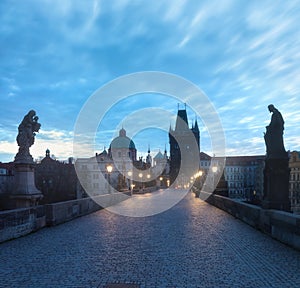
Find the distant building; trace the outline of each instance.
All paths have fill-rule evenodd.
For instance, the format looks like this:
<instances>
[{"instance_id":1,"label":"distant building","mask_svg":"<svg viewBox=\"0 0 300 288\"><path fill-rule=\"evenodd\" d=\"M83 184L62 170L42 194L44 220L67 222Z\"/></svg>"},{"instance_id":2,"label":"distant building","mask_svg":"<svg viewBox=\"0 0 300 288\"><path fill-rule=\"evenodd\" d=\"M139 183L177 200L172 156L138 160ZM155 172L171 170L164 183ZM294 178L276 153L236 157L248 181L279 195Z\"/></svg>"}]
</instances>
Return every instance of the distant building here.
<instances>
[{"instance_id":1,"label":"distant building","mask_svg":"<svg viewBox=\"0 0 300 288\"><path fill-rule=\"evenodd\" d=\"M203 172L207 172L208 171L211 164L211 159L212 157L207 154L203 152L200 152L200 168Z\"/></svg>"},{"instance_id":2,"label":"distant building","mask_svg":"<svg viewBox=\"0 0 300 288\"><path fill-rule=\"evenodd\" d=\"M153 157L153 164L152 171L154 175L157 175L156 182L158 187L166 187L170 186L170 181L169 177L170 169L170 164L166 149L165 150L163 155L160 151Z\"/></svg>"},{"instance_id":3,"label":"distant building","mask_svg":"<svg viewBox=\"0 0 300 288\"><path fill-rule=\"evenodd\" d=\"M236 198L249 199L254 196L261 199L263 195L263 175L265 156L263 155L259 155L255 156L230 156L226 157L226 161L224 175L225 173L225 179L228 184L228 192L230 198Z\"/></svg>"},{"instance_id":4,"label":"distant building","mask_svg":"<svg viewBox=\"0 0 300 288\"><path fill-rule=\"evenodd\" d=\"M41 191L44 197L41 201L41 204L45 204L49 203L58 202L75 199L78 198L77 191L77 178L74 166L71 162L65 163L55 160L50 157L50 152L48 148L46 151L46 156L42 159L40 163L35 165L35 180L37 189Z\"/></svg>"},{"instance_id":5,"label":"distant building","mask_svg":"<svg viewBox=\"0 0 300 288\"><path fill-rule=\"evenodd\" d=\"M261 199L263 195L263 175L265 156L263 155L257 155L255 156L230 156L226 157L225 165L224 170L224 178L222 181L226 180L228 187L228 196L231 198L238 198L251 200L254 197ZM212 178L214 173L213 171L214 167L218 167L220 163L218 157L212 157L201 151L200 156L200 169L203 173L203 183L209 172ZM206 179L209 181L213 181L214 180Z\"/></svg>"},{"instance_id":6,"label":"distant building","mask_svg":"<svg viewBox=\"0 0 300 288\"><path fill-rule=\"evenodd\" d=\"M117 185L115 188L120 191L124 190L128 190L130 185L128 180L129 176L128 173L133 170L133 163L137 163L137 150L134 143L126 134L126 131L123 127L119 132L119 136L113 139L110 145L108 152L108 156L113 160L112 163L114 167L113 169L114 173L114 177L117 177Z\"/></svg>"},{"instance_id":7,"label":"distant building","mask_svg":"<svg viewBox=\"0 0 300 288\"><path fill-rule=\"evenodd\" d=\"M137 161L137 150L134 143L126 134L126 131L123 127L119 132L119 136L113 139L109 147L108 152L104 149L103 153L97 154L90 158L81 158L77 159L76 164L77 170L80 171L81 179L80 189L84 194L87 189L90 195L97 195L106 194L111 192L111 186L118 191L128 191L133 184L138 190L143 186L142 182L146 180L147 176L140 172L142 174L141 181L133 180L134 179L139 179L138 175L132 175L136 173L134 167L140 170L144 170L151 167L151 159L149 155L146 162L144 162L141 156ZM108 167L112 167L109 173ZM99 177L101 173L103 177Z\"/></svg>"},{"instance_id":8,"label":"distant building","mask_svg":"<svg viewBox=\"0 0 300 288\"><path fill-rule=\"evenodd\" d=\"M175 127L175 129L170 128L169 132L170 154L170 179L171 185L176 179L177 183L174 184L179 187L186 187L190 182L190 176L195 174L199 168L199 163L195 164L195 159L200 156L195 154L195 149L200 155L200 134L197 119L190 130L187 115L186 109L183 110L178 110ZM184 156L185 161L182 163L182 156ZM180 170L184 172L178 175Z\"/></svg>"},{"instance_id":9,"label":"distant building","mask_svg":"<svg viewBox=\"0 0 300 288\"><path fill-rule=\"evenodd\" d=\"M14 169L14 164L13 162L7 163L1 163L0 161L0 210L3 210L12 208L9 198L12 190L13 189Z\"/></svg>"},{"instance_id":10,"label":"distant building","mask_svg":"<svg viewBox=\"0 0 300 288\"><path fill-rule=\"evenodd\" d=\"M294 151L290 153L289 165L290 171L290 179L289 192L290 196L291 210L296 214L300 214L300 152L298 151Z\"/></svg>"},{"instance_id":11,"label":"distant building","mask_svg":"<svg viewBox=\"0 0 300 288\"><path fill-rule=\"evenodd\" d=\"M78 189L83 197L99 195L103 194L107 194L109 189L108 180L112 187L117 187L118 173L116 169L113 165L112 159L106 150L104 148L104 151L100 153L96 153L94 157L88 158L81 158L77 159L75 164L77 172L80 176L80 183ZM107 181L102 181L100 174L102 174ZM108 167L111 166L111 172L109 172Z\"/></svg>"}]
</instances>

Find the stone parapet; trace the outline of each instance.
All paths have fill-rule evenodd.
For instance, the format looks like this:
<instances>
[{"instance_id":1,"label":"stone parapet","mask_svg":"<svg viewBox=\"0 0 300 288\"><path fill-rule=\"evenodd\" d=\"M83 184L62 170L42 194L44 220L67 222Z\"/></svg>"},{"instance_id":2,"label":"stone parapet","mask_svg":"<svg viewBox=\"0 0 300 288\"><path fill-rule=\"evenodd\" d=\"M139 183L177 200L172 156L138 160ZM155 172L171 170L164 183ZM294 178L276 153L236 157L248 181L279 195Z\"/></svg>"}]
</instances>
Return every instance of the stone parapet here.
<instances>
[{"instance_id":1,"label":"stone parapet","mask_svg":"<svg viewBox=\"0 0 300 288\"><path fill-rule=\"evenodd\" d=\"M45 206L36 206L36 207L26 208L22 208L0 212L0 243L5 241L23 236L43 228L46 224Z\"/></svg>"},{"instance_id":2,"label":"stone parapet","mask_svg":"<svg viewBox=\"0 0 300 288\"><path fill-rule=\"evenodd\" d=\"M6 241L23 236L47 226L54 226L94 212L105 207L108 207L128 199L130 192L126 193L116 193L97 196L93 198L86 198L55 203L32 207L3 211L0 212L0 243ZM95 201L102 204L98 205Z\"/></svg>"},{"instance_id":3,"label":"stone parapet","mask_svg":"<svg viewBox=\"0 0 300 288\"><path fill-rule=\"evenodd\" d=\"M257 229L258 229L276 239L300 251L300 215L297 215L283 211L267 209L264 209L260 207L225 197L212 194L207 198L206 202L219 208ZM201 192L202 196L204 192Z\"/></svg>"}]
</instances>

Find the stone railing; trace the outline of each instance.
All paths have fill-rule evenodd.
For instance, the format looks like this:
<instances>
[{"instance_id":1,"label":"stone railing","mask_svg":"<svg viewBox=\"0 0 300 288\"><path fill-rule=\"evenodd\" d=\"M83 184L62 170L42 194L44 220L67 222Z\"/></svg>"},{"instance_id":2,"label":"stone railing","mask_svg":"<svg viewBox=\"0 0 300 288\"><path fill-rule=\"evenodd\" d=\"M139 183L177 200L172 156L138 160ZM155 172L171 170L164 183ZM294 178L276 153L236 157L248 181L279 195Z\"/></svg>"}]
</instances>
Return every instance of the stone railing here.
<instances>
[{"instance_id":1,"label":"stone railing","mask_svg":"<svg viewBox=\"0 0 300 288\"><path fill-rule=\"evenodd\" d=\"M93 198L86 198L56 203L49 204L45 205L46 207L46 225L51 226L59 224L73 219L77 217L92 213L104 207L108 207L118 203L129 198L125 193L114 193L112 194L108 194L97 196ZM97 204L97 203L101 203L101 206Z\"/></svg>"},{"instance_id":2,"label":"stone railing","mask_svg":"<svg viewBox=\"0 0 300 288\"><path fill-rule=\"evenodd\" d=\"M274 238L300 251L300 215L295 215L291 213L286 212L277 210L272 210L262 209L261 207L214 194L212 194L205 200L210 204L215 206L227 212L237 218L250 225L255 228L260 230Z\"/></svg>"},{"instance_id":3,"label":"stone railing","mask_svg":"<svg viewBox=\"0 0 300 288\"><path fill-rule=\"evenodd\" d=\"M12 210L2 211L0 213L0 243L5 241L23 236L40 229L45 227L46 223L45 206L36 206L38 207L26 208L21 208Z\"/></svg>"},{"instance_id":4,"label":"stone railing","mask_svg":"<svg viewBox=\"0 0 300 288\"><path fill-rule=\"evenodd\" d=\"M128 199L127 193L114 193L112 194L107 194L94 197L94 199L101 203L101 206L96 203L92 198L86 198L55 203L39 206L27 208L22 208L4 211L0 211L0 243L9 240L23 236L47 226L51 226L63 223L84 215L94 212L104 207L108 207Z\"/></svg>"}]
</instances>

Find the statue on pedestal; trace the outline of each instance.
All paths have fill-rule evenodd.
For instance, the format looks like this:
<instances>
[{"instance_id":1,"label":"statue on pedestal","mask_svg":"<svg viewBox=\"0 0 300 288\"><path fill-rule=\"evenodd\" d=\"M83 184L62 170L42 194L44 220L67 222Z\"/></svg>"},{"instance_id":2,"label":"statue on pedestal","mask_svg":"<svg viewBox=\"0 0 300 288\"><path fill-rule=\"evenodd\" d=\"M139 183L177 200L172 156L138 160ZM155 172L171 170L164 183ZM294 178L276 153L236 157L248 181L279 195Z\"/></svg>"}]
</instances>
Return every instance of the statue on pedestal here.
<instances>
[{"instance_id":1,"label":"statue on pedestal","mask_svg":"<svg viewBox=\"0 0 300 288\"><path fill-rule=\"evenodd\" d=\"M36 116L36 112L34 110L30 110L27 115L25 115L23 119L18 128L18 134L16 139L19 147L19 151L16 156L15 158L15 162L20 163L29 163L33 162L33 159L29 152L29 149L34 143L36 132L38 132L41 126L41 125L38 121L38 116Z\"/></svg>"},{"instance_id":2,"label":"statue on pedestal","mask_svg":"<svg viewBox=\"0 0 300 288\"><path fill-rule=\"evenodd\" d=\"M14 188L12 192L11 199L15 202L14 206L17 208L26 207L30 207L38 205L39 201L43 196L41 192L37 189L35 185L34 174L34 164L33 159L29 152L29 149L34 143L36 132L38 132L41 126L38 122L38 118L34 110L30 110L24 117L18 128L18 134L16 138L17 143L19 147L19 150L15 157L15 165Z\"/></svg>"},{"instance_id":3,"label":"statue on pedestal","mask_svg":"<svg viewBox=\"0 0 300 288\"><path fill-rule=\"evenodd\" d=\"M263 208L290 211L289 190L289 160L287 152L285 151L283 139L284 121L280 112L271 104L267 107L272 115L270 124L266 128L266 133L264 133L264 137L266 146L266 156L264 172L264 194L262 204Z\"/></svg>"}]
</instances>

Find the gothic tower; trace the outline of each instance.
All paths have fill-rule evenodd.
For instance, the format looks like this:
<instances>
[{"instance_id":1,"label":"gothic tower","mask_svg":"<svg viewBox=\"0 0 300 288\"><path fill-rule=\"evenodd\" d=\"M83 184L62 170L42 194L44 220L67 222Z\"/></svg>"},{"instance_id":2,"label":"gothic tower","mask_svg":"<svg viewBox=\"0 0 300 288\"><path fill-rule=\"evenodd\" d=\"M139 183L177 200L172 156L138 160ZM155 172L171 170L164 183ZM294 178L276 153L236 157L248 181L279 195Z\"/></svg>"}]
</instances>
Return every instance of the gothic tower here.
<instances>
[{"instance_id":1,"label":"gothic tower","mask_svg":"<svg viewBox=\"0 0 300 288\"><path fill-rule=\"evenodd\" d=\"M189 128L187 114L186 109L183 110L178 110L176 121L175 129L174 130L170 127L169 133L170 153L170 180L171 184L177 179L176 185L182 187L187 185L190 180L190 177L196 173L199 168L200 142L200 134L197 119L191 129ZM182 175L178 175L180 170Z\"/></svg>"}]
</instances>

